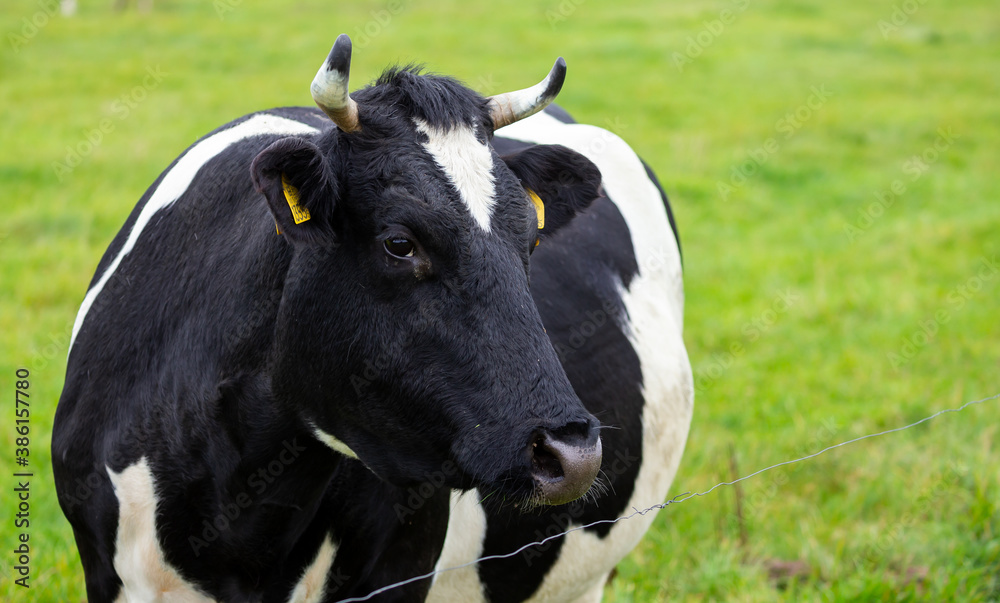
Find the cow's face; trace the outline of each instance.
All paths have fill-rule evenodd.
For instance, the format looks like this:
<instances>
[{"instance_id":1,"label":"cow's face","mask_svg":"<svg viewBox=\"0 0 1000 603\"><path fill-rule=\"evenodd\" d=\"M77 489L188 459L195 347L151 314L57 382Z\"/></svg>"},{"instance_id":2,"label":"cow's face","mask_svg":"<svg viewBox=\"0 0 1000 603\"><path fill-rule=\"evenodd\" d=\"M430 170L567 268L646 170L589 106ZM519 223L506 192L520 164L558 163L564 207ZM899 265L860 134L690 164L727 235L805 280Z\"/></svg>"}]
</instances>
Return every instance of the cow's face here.
<instances>
[{"instance_id":1,"label":"cow's face","mask_svg":"<svg viewBox=\"0 0 1000 603\"><path fill-rule=\"evenodd\" d=\"M488 101L451 80L396 69L356 96L360 110L351 132L333 128L317 140L283 139L262 152L254 162L252 173L287 241L295 247L277 323L274 391L294 404L315 435L343 452L353 454L385 480L402 485L433 478L455 488L477 487L501 500L530 504L562 504L588 491L601 464L598 425L576 396L557 358L529 292L529 256L538 241L559 228L596 197L601 175L590 161L563 147L537 146L512 156L499 157L489 143L494 126ZM310 219L296 223L286 193L293 190ZM540 198L545 210L536 206L529 189Z\"/></svg>"}]
</instances>

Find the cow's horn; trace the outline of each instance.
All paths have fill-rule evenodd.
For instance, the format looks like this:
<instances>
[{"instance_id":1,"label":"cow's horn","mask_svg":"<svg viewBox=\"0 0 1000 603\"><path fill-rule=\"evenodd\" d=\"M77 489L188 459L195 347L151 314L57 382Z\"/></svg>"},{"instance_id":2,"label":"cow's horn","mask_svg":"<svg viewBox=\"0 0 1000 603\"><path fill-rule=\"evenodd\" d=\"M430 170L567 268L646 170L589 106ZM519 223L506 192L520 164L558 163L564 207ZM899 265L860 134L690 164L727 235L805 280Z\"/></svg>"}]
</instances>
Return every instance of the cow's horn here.
<instances>
[{"instance_id":1,"label":"cow's horn","mask_svg":"<svg viewBox=\"0 0 1000 603\"><path fill-rule=\"evenodd\" d=\"M554 100L560 91L565 79L566 71L566 64L563 58L559 57L546 78L534 86L521 90L492 96L488 101L495 130L541 111Z\"/></svg>"},{"instance_id":2,"label":"cow's horn","mask_svg":"<svg viewBox=\"0 0 1000 603\"><path fill-rule=\"evenodd\" d=\"M314 101L333 121L343 132L351 132L359 130L358 105L350 96L348 90L352 45L348 35L339 35L328 56L317 73L311 85L311 91Z\"/></svg>"}]
</instances>

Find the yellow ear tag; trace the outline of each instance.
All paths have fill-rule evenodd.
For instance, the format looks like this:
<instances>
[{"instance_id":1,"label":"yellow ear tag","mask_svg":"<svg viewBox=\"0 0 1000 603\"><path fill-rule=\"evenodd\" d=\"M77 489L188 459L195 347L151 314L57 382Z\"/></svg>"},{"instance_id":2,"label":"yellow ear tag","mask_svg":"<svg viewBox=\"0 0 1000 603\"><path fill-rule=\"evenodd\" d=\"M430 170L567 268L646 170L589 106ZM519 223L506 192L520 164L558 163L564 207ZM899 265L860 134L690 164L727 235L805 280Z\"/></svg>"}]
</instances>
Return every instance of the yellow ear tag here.
<instances>
[{"instance_id":1,"label":"yellow ear tag","mask_svg":"<svg viewBox=\"0 0 1000 603\"><path fill-rule=\"evenodd\" d=\"M282 173L282 184L285 197L291 211L295 224L299 224L303 222L308 221L311 217L309 209L300 204L299 197L299 192L297 188L289 182L284 173Z\"/></svg>"},{"instance_id":2,"label":"yellow ear tag","mask_svg":"<svg viewBox=\"0 0 1000 603\"><path fill-rule=\"evenodd\" d=\"M538 229L540 230L544 228L545 222L545 214L544 205L540 197L533 191L527 188L526 190L534 205L537 215Z\"/></svg>"},{"instance_id":3,"label":"yellow ear tag","mask_svg":"<svg viewBox=\"0 0 1000 603\"><path fill-rule=\"evenodd\" d=\"M540 197L535 192L530 189L525 189L530 198L531 199L536 210L538 227L539 231L544 228L545 220L545 214L544 205ZM540 241L537 237L534 245L537 247Z\"/></svg>"}]
</instances>

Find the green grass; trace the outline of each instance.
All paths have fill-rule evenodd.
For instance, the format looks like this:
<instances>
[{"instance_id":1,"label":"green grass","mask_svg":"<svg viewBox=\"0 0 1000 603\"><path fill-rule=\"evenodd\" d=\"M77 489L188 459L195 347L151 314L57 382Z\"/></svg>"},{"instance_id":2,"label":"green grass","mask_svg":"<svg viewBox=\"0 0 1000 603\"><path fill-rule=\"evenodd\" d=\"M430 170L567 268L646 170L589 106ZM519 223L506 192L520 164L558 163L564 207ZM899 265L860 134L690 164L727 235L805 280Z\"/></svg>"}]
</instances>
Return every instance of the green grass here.
<instances>
[{"instance_id":1,"label":"green grass","mask_svg":"<svg viewBox=\"0 0 1000 603\"><path fill-rule=\"evenodd\" d=\"M355 39L354 84L361 85L389 63L419 61L489 94L532 84L563 54L571 70L560 102L580 120L613 128L655 168L672 199L684 244L687 300L686 341L700 386L687 451L673 492L702 491L730 477L730 446L743 473L1000 392L1000 273L977 278L983 259L1000 258L1000 102L1000 26L994 1L926 2L884 37L878 25L894 15L891 3L829 3L816 0L676 3L522 2L490 7L439 1L433 8L408 2L386 22L385 3L231 3L221 19L211 2L159 1L152 15L112 14L109 2L86 3L77 18L37 17L45 3L5 2L0 9L0 142L0 188L4 196L0 235L0 378L5 398L0 435L0 546L13 549L13 392L16 367L32 371L32 589L12 585L11 552L0 554L0 597L10 600L78 601L84 598L82 573L69 528L57 505L49 465L50 424L63 380L68 333L97 261L139 196L165 166L195 138L244 113L273 106L310 104L307 85L338 32ZM607 590L607 601L700 600L997 601L1000 597L1000 401L993 401L906 431L853 445L743 482L745 541L734 518L736 489L728 486L666 509ZM61 181L52 167L106 120L99 144ZM907 161L933 147L940 128L951 128L953 141L919 172ZM128 96L157 65L166 75L126 112L115 100ZM803 562L798 580L772 580L767 569L776 560ZM719 188L741 164L754 174L723 196ZM886 207L871 206L896 179L907 188ZM13 43L31 17L47 23L15 50ZM933 336L901 355L923 323ZM806 111L814 85L833 94ZM720 29L712 23L729 7L735 16ZM799 110L803 120L792 127L785 117ZM675 66L689 47L699 56Z\"/></svg>"}]
</instances>

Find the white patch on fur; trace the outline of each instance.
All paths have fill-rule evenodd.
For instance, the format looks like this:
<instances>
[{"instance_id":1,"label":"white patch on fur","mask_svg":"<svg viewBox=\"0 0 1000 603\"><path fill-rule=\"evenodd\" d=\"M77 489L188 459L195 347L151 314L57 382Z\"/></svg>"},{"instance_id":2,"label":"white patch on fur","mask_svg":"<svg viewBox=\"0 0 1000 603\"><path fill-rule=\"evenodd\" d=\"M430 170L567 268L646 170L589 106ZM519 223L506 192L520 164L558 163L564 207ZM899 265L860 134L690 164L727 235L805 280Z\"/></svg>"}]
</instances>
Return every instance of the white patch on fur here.
<instances>
[{"instance_id":1,"label":"white patch on fur","mask_svg":"<svg viewBox=\"0 0 1000 603\"><path fill-rule=\"evenodd\" d=\"M473 129L464 125L457 125L448 130L439 129L419 120L414 120L418 130L430 139L424 146L458 191L462 200L468 208L474 219L484 231L490 232L492 212L495 202L495 184L493 172L493 162L490 147L478 140Z\"/></svg>"},{"instance_id":2,"label":"white patch on fur","mask_svg":"<svg viewBox=\"0 0 1000 603\"><path fill-rule=\"evenodd\" d=\"M123 259L134 247L142 232L156 213L169 206L187 191L188 187L203 166L230 146L247 138L264 134L303 135L317 133L318 129L300 122L269 114L258 114L245 121L202 140L184 154L163 178L141 211L121 249L100 278L87 293L82 303L75 321L69 347L71 351L88 311Z\"/></svg>"},{"instance_id":3,"label":"white patch on fur","mask_svg":"<svg viewBox=\"0 0 1000 603\"><path fill-rule=\"evenodd\" d=\"M445 540L442 552L435 569L443 569L458 566L476 559L482 555L486 526L486 515L477 499L477 492L474 490L464 493L452 490L450 502L450 516ZM470 566L464 568L441 573L434 576L431 588L426 601L436 603L477 603L486 601L476 566Z\"/></svg>"},{"instance_id":4,"label":"white patch on fur","mask_svg":"<svg viewBox=\"0 0 1000 603\"><path fill-rule=\"evenodd\" d=\"M206 603L214 600L200 591L167 563L157 537L155 519L157 501L154 480L144 456L136 463L117 473L106 467L119 503L119 517L115 547L114 568L123 584L116 603Z\"/></svg>"},{"instance_id":5,"label":"white patch on fur","mask_svg":"<svg viewBox=\"0 0 1000 603\"><path fill-rule=\"evenodd\" d=\"M320 603L326 593L326 585L330 568L332 567L337 550L337 546L333 544L329 533L324 540L313 562L305 570L294 590L288 599L288 603Z\"/></svg>"},{"instance_id":6,"label":"white patch on fur","mask_svg":"<svg viewBox=\"0 0 1000 603\"><path fill-rule=\"evenodd\" d=\"M618 207L628 225L640 271L627 290L620 291L627 312L625 330L639 358L644 385L642 461L632 496L625 508L625 513L663 502L680 463L693 411L693 376L682 337L683 287L679 252L660 195L634 151L616 135L591 125L565 124L542 112L499 130L499 136L541 144L562 144L586 156L601 169L605 190ZM546 603L600 601L607 575L616 564L636 546L656 516L653 512L615 524L605 539L582 529L567 535L556 562L530 601ZM473 513L467 510L449 522L448 535L461 534L468 543L481 543L485 533L485 522L478 532L475 525L462 518ZM460 556L453 551L469 544L447 539L439 568L473 560L479 553L466 550ZM466 585L468 595L439 600L481 600L482 586L477 582Z\"/></svg>"},{"instance_id":7,"label":"white patch on fur","mask_svg":"<svg viewBox=\"0 0 1000 603\"><path fill-rule=\"evenodd\" d=\"M354 451L348 447L345 443L326 432L313 425L311 425L314 435L318 440L337 452L346 456L356 459L358 459L358 457Z\"/></svg>"}]
</instances>

